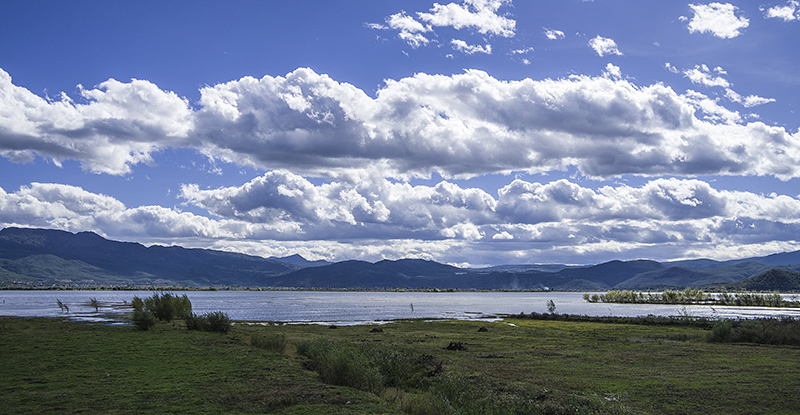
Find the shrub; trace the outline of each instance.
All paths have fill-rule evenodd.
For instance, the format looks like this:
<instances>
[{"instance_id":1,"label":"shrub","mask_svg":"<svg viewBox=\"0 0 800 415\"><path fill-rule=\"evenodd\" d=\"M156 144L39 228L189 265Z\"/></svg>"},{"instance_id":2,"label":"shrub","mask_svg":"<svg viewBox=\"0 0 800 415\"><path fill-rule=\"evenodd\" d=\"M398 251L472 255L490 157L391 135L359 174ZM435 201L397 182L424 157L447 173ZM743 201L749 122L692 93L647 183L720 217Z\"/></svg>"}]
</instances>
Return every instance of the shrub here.
<instances>
[{"instance_id":1,"label":"shrub","mask_svg":"<svg viewBox=\"0 0 800 415\"><path fill-rule=\"evenodd\" d=\"M254 334L251 339L251 344L255 347L271 352L279 354L283 354L287 343L285 335L279 334L263 335L265 334Z\"/></svg>"},{"instance_id":2,"label":"shrub","mask_svg":"<svg viewBox=\"0 0 800 415\"><path fill-rule=\"evenodd\" d=\"M151 312L154 316L163 321L171 321L175 318L181 317L191 313L191 302L185 294L181 297L168 293L156 293L152 296L143 300L137 297L133 297L132 304L134 310L142 310Z\"/></svg>"},{"instance_id":3,"label":"shrub","mask_svg":"<svg viewBox=\"0 0 800 415\"><path fill-rule=\"evenodd\" d=\"M151 313L147 311L141 310L135 310L132 317L132 323L136 329L144 331L148 330L154 326L156 322L156 317Z\"/></svg>"},{"instance_id":4,"label":"shrub","mask_svg":"<svg viewBox=\"0 0 800 415\"><path fill-rule=\"evenodd\" d=\"M395 350L384 350L364 345L352 346L343 343L320 339L301 342L297 346L298 353L308 358L308 365L310 369L317 371L323 381L340 386L347 386L377 394L381 392L387 387L398 387L415 383L424 375L427 363L419 360L411 359L406 355Z\"/></svg>"},{"instance_id":5,"label":"shrub","mask_svg":"<svg viewBox=\"0 0 800 415\"><path fill-rule=\"evenodd\" d=\"M189 313L182 316L188 330L203 330L203 318L193 313Z\"/></svg>"},{"instance_id":6,"label":"shrub","mask_svg":"<svg viewBox=\"0 0 800 415\"><path fill-rule=\"evenodd\" d=\"M230 329L232 327L232 323L229 317L226 313L219 311L208 313L204 315L207 322L207 327L206 331L216 332L221 333L227 333Z\"/></svg>"},{"instance_id":7,"label":"shrub","mask_svg":"<svg viewBox=\"0 0 800 415\"><path fill-rule=\"evenodd\" d=\"M131 300L131 305L134 310L143 310L144 306L144 303L142 299L136 296L134 296L132 302Z\"/></svg>"},{"instance_id":8,"label":"shrub","mask_svg":"<svg viewBox=\"0 0 800 415\"><path fill-rule=\"evenodd\" d=\"M184 314L183 318L186 324L187 329L192 330L198 330L212 332L227 333L233 325L228 315L220 311L214 312L206 313L202 316L198 316L193 313Z\"/></svg>"},{"instance_id":9,"label":"shrub","mask_svg":"<svg viewBox=\"0 0 800 415\"><path fill-rule=\"evenodd\" d=\"M732 329L731 322L726 320L722 320L715 323L711 331L708 336L707 340L710 342L723 342L727 341L730 337Z\"/></svg>"},{"instance_id":10,"label":"shrub","mask_svg":"<svg viewBox=\"0 0 800 415\"><path fill-rule=\"evenodd\" d=\"M383 391L385 387L383 380L376 366L369 361L369 356L356 348L339 343L326 340L313 340L302 342L296 346L298 353L309 358L308 366L317 372L323 381L334 385L347 386L377 394Z\"/></svg>"},{"instance_id":11,"label":"shrub","mask_svg":"<svg viewBox=\"0 0 800 415\"><path fill-rule=\"evenodd\" d=\"M546 304L548 311L550 314L554 314L556 309L556 306L553 300L551 299L552 300L548 300Z\"/></svg>"},{"instance_id":12,"label":"shrub","mask_svg":"<svg viewBox=\"0 0 800 415\"><path fill-rule=\"evenodd\" d=\"M765 344L800 346L800 320L789 318L778 319L770 318L762 319L734 321L721 321L716 324L706 339L710 342L741 342Z\"/></svg>"}]
</instances>

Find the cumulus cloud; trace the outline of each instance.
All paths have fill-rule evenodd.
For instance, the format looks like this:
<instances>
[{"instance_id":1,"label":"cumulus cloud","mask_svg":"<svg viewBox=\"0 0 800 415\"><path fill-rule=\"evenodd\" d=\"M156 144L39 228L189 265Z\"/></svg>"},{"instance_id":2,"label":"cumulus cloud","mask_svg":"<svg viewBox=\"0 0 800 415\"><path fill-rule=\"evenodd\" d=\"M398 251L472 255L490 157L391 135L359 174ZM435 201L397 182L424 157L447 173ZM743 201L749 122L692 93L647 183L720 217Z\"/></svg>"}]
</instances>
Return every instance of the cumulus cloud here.
<instances>
[{"instance_id":1,"label":"cumulus cloud","mask_svg":"<svg viewBox=\"0 0 800 415\"><path fill-rule=\"evenodd\" d=\"M271 171L240 186L209 189L190 184L182 187L180 196L188 204L209 211L211 218L158 206L127 207L112 197L91 193L77 187L50 183L33 183L9 194L0 188L0 226L28 225L76 231L93 230L115 239L165 243L179 239L185 244L266 255L300 253L309 258L377 260L383 258L415 257L453 262L519 262L515 255L553 260L595 253L608 254L611 248L624 257L688 256L742 245L755 251L788 247L800 228L800 198L715 189L708 183L694 179L656 179L637 187L623 185L588 188L567 180L539 183L517 179L499 189L494 197L481 189L465 188L445 180L433 186L394 182L377 177L314 184L289 171Z\"/></svg>"},{"instance_id":2,"label":"cumulus cloud","mask_svg":"<svg viewBox=\"0 0 800 415\"><path fill-rule=\"evenodd\" d=\"M516 22L512 19L498 14L498 9L507 4L511 4L511 0L464 0L461 4L451 3L444 5L435 3L428 13L423 12L417 13L419 19L433 26L444 27L452 27L456 29L471 29L483 34L493 35L505 37L514 37Z\"/></svg>"},{"instance_id":3,"label":"cumulus cloud","mask_svg":"<svg viewBox=\"0 0 800 415\"><path fill-rule=\"evenodd\" d=\"M608 55L622 55L618 48L616 43L613 39L601 37L599 35L589 41L589 46L601 57Z\"/></svg>"},{"instance_id":4,"label":"cumulus cloud","mask_svg":"<svg viewBox=\"0 0 800 415\"><path fill-rule=\"evenodd\" d=\"M800 3L796 0L790 0L784 5L775 6L764 9L762 6L761 10L764 11L765 18L780 18L787 22L791 21L800 20Z\"/></svg>"},{"instance_id":5,"label":"cumulus cloud","mask_svg":"<svg viewBox=\"0 0 800 415\"><path fill-rule=\"evenodd\" d=\"M28 161L38 155L49 158L58 163L66 159L80 159L86 169L94 172L116 174L128 173L132 164L151 162L152 153L167 146L183 145L193 124L192 113L187 102L172 92L162 90L148 81L136 80L124 83L111 79L92 89L79 88L85 103L75 103L64 94L60 100L49 101L13 84L10 74L0 69L0 155L15 161Z\"/></svg>"},{"instance_id":6,"label":"cumulus cloud","mask_svg":"<svg viewBox=\"0 0 800 415\"><path fill-rule=\"evenodd\" d=\"M565 35L563 31L546 28L542 28L544 29L544 33L547 38L551 40L557 40L562 39L566 36Z\"/></svg>"},{"instance_id":7,"label":"cumulus cloud","mask_svg":"<svg viewBox=\"0 0 800 415\"><path fill-rule=\"evenodd\" d=\"M391 15L385 19L386 24L370 24L366 26L375 29L390 29L398 31L398 37L414 48L426 45L433 41L427 35L436 36L434 28L451 28L457 30L466 30L489 36L513 37L515 33L516 21L504 15L498 13L501 7L511 4L511 0L464 0L460 3L452 3L444 4L434 3L433 7L427 12L417 12L416 17L409 15L404 11ZM475 50L484 53L489 53L484 50Z\"/></svg>"},{"instance_id":8,"label":"cumulus cloud","mask_svg":"<svg viewBox=\"0 0 800 415\"><path fill-rule=\"evenodd\" d=\"M444 175L467 176L496 172L526 171L535 172L563 169L572 164L591 177L625 174L770 174L787 178L797 175L798 139L781 129L757 123L738 125L740 116L701 94L691 91L681 96L662 84L640 87L625 80L579 76L558 80L500 81L479 70L451 76L419 74L409 78L387 82L374 99L350 85L337 83L328 77L303 69L283 77L248 78L203 89L197 133L202 135L206 153L226 160L270 168L283 167L320 174L335 168L378 166L389 175L424 175L436 170ZM765 166L783 166L777 171L765 170Z\"/></svg>"},{"instance_id":9,"label":"cumulus cloud","mask_svg":"<svg viewBox=\"0 0 800 415\"><path fill-rule=\"evenodd\" d=\"M128 208L122 203L110 196L95 194L74 186L49 183L33 183L9 194L0 187L0 223L4 226L34 226L46 228L56 228L71 231L96 230L105 234L120 236L141 236L146 238L196 237L213 238L233 235L234 226L225 232L226 222L215 222L207 218L158 206L143 206L135 208Z\"/></svg>"},{"instance_id":10,"label":"cumulus cloud","mask_svg":"<svg viewBox=\"0 0 800 415\"><path fill-rule=\"evenodd\" d=\"M271 223L290 220L298 224L296 232L287 239L315 239L335 233L340 239L363 238L414 241L460 240L478 250L477 244L524 242L545 249L579 249L583 246L612 241L632 249L653 244L675 244L692 248L701 245L781 240L787 234L773 235L776 229L800 230L800 220L795 213L800 206L800 200L793 197L718 190L700 180L656 179L640 187L620 186L605 186L595 190L564 180L544 184L515 180L498 190L496 198L479 189L465 189L445 181L433 186L416 186L379 179L368 182L336 182L314 185L288 172L271 172L240 187L202 190L193 185L185 186L181 195L190 203L228 220L243 220L249 223ZM751 225L760 228L742 234L738 227Z\"/></svg>"},{"instance_id":11,"label":"cumulus cloud","mask_svg":"<svg viewBox=\"0 0 800 415\"><path fill-rule=\"evenodd\" d=\"M721 67L717 67L711 70L706 64L696 65L695 68L683 71L685 77L689 78L693 83L702 85L708 87L723 87L725 92L725 97L732 101L742 105L748 108L776 101L775 99L762 97L755 95L743 96L731 89L731 83L722 76L727 73ZM725 117L729 120L738 120L740 117L736 115L731 117Z\"/></svg>"},{"instance_id":12,"label":"cumulus cloud","mask_svg":"<svg viewBox=\"0 0 800 415\"><path fill-rule=\"evenodd\" d=\"M453 49L466 54L471 55L476 53L491 54L492 46L488 44L483 46L479 45L471 45L462 40L454 39L450 41Z\"/></svg>"},{"instance_id":13,"label":"cumulus cloud","mask_svg":"<svg viewBox=\"0 0 800 415\"><path fill-rule=\"evenodd\" d=\"M668 62L666 62L664 66L667 71L677 74L679 72L677 68L673 65Z\"/></svg>"},{"instance_id":14,"label":"cumulus cloud","mask_svg":"<svg viewBox=\"0 0 800 415\"><path fill-rule=\"evenodd\" d=\"M774 99L761 97L756 95L742 96L734 91L730 89L726 89L725 96L732 101L740 104L747 108L765 104L776 101Z\"/></svg>"},{"instance_id":15,"label":"cumulus cloud","mask_svg":"<svg viewBox=\"0 0 800 415\"><path fill-rule=\"evenodd\" d=\"M431 41L422 33L430 32L431 30L430 26L424 25L413 18L405 14L405 12L401 12L390 16L385 20L389 28L399 31L398 37L414 48L426 45Z\"/></svg>"},{"instance_id":16,"label":"cumulus cloud","mask_svg":"<svg viewBox=\"0 0 800 415\"><path fill-rule=\"evenodd\" d=\"M738 7L728 3L718 3L714 2L706 5L702 4L690 4L689 6L695 15L689 20L688 28L690 33L709 33L719 38L728 39L736 37L740 35L742 30L749 26L749 20L745 17L737 14Z\"/></svg>"},{"instance_id":17,"label":"cumulus cloud","mask_svg":"<svg viewBox=\"0 0 800 415\"><path fill-rule=\"evenodd\" d=\"M603 72L603 76L607 78L617 79L621 79L622 75L621 68L617 66L610 63L608 63L605 68Z\"/></svg>"},{"instance_id":18,"label":"cumulus cloud","mask_svg":"<svg viewBox=\"0 0 800 415\"><path fill-rule=\"evenodd\" d=\"M291 168L295 173L333 178L359 171L380 171L384 177L426 177L435 172L447 177L470 177L489 173L544 172L576 166L585 176L606 177L628 174L655 175L738 174L771 175L784 179L800 176L800 143L797 135L758 122L742 124L740 115L695 90L679 94L663 84L640 86L615 76L617 66L610 66L602 77L574 76L562 79L501 81L475 69L451 76L420 74L398 80L388 80L373 98L354 86L301 67L283 77L246 78L203 88L196 110L189 109L185 101L146 82L104 83L102 88L86 92L88 103L77 104L67 101L49 102L7 82L5 90L14 92L0 102L0 152L9 159L26 152L56 159L73 158L91 170L125 174L134 163L145 162L152 152L164 147L193 148L213 159L266 169ZM761 100L742 98L742 103L758 104Z\"/></svg>"},{"instance_id":19,"label":"cumulus cloud","mask_svg":"<svg viewBox=\"0 0 800 415\"><path fill-rule=\"evenodd\" d=\"M726 88L730 86L730 83L720 75L725 74L725 72L721 67L717 67L712 71L707 65L703 64L701 65L697 65L692 69L684 70L684 76L690 79L692 83L699 84L710 87L715 86Z\"/></svg>"},{"instance_id":20,"label":"cumulus cloud","mask_svg":"<svg viewBox=\"0 0 800 415\"><path fill-rule=\"evenodd\" d=\"M343 237L370 236L378 238L413 238L440 239L454 235L454 230L487 222L495 203L492 197L480 189L463 189L445 181L433 187L393 183L385 179L333 182L321 185L314 185L301 176L285 171L272 171L240 187L202 190L196 185L184 185L180 195L193 205L203 208L217 216L254 223L277 223L290 224L296 230L295 235L311 239L324 239L328 237Z\"/></svg>"}]
</instances>

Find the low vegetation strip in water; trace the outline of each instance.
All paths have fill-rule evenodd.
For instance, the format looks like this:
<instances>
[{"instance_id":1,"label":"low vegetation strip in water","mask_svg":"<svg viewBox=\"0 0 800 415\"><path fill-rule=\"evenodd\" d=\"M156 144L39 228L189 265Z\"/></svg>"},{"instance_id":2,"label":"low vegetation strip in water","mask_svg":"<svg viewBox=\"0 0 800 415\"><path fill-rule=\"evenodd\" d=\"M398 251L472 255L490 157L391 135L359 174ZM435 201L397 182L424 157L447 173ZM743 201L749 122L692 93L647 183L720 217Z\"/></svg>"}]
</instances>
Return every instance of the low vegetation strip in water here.
<instances>
[{"instance_id":1,"label":"low vegetation strip in water","mask_svg":"<svg viewBox=\"0 0 800 415\"><path fill-rule=\"evenodd\" d=\"M583 298L588 302L647 304L665 304L682 305L699 304L704 305L737 306L782 307L800 307L800 301L786 300L780 293L729 293L711 294L699 289L688 288L684 290L666 290L662 292L643 292L627 290L612 290L602 294L594 294L584 293Z\"/></svg>"}]
</instances>

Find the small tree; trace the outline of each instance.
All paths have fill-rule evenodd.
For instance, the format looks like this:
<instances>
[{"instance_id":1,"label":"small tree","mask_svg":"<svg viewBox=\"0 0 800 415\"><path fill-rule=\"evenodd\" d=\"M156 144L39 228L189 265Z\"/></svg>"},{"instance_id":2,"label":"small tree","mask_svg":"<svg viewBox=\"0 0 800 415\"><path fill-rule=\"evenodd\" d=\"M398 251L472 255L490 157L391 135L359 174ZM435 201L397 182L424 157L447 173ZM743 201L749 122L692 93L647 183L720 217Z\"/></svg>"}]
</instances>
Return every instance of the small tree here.
<instances>
[{"instance_id":1,"label":"small tree","mask_svg":"<svg viewBox=\"0 0 800 415\"><path fill-rule=\"evenodd\" d=\"M547 304L547 308L549 313L552 314L554 314L556 309L556 306L553 300L548 300L546 304Z\"/></svg>"},{"instance_id":2,"label":"small tree","mask_svg":"<svg viewBox=\"0 0 800 415\"><path fill-rule=\"evenodd\" d=\"M69 313L69 307L65 304L60 301L60 299L57 299L57 306L61 309L62 313L65 312Z\"/></svg>"},{"instance_id":3,"label":"small tree","mask_svg":"<svg viewBox=\"0 0 800 415\"><path fill-rule=\"evenodd\" d=\"M136 296L134 296L132 301L131 302L131 306L132 306L134 310L143 310L144 306L144 303L142 299Z\"/></svg>"},{"instance_id":4,"label":"small tree","mask_svg":"<svg viewBox=\"0 0 800 415\"><path fill-rule=\"evenodd\" d=\"M144 331L148 330L154 326L156 322L156 317L151 313L147 311L141 310L135 310L132 317L132 323L136 329Z\"/></svg>"}]
</instances>

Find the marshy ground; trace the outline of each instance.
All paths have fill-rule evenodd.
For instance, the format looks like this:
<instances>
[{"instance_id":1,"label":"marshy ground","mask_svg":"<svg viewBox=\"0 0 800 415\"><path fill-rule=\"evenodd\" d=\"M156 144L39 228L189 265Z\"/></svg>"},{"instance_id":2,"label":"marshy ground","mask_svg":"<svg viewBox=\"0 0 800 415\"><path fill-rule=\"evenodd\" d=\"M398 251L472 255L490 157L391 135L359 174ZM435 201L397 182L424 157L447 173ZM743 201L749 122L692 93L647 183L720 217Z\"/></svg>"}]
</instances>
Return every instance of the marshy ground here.
<instances>
[{"instance_id":1,"label":"marshy ground","mask_svg":"<svg viewBox=\"0 0 800 415\"><path fill-rule=\"evenodd\" d=\"M0 407L8 414L39 413L133 414L162 413L437 413L542 413L683 414L706 413L745 414L757 413L794 414L800 407L800 347L750 344L706 342L710 329L701 327L544 320L511 317L499 322L477 321L401 321L381 326L354 326L235 324L227 334L185 330L181 322L159 323L149 331L138 331L129 326L114 326L49 318L0 318ZM370 375L384 384L340 386L324 375L327 365L339 371L350 370L349 379Z\"/></svg>"}]
</instances>

